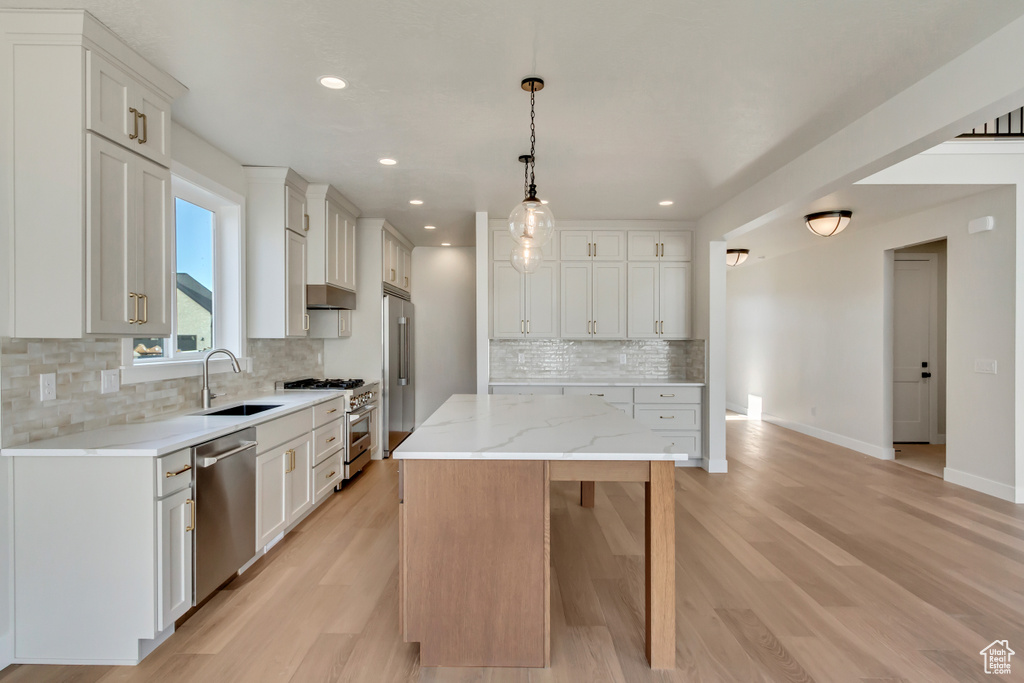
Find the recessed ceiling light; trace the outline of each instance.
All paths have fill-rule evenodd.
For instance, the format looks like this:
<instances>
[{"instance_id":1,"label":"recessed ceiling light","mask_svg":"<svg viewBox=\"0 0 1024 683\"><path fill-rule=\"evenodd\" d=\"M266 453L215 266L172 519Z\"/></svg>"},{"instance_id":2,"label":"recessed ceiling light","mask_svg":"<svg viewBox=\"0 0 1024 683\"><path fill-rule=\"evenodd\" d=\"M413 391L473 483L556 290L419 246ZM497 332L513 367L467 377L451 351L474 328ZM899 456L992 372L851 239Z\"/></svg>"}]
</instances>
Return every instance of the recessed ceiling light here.
<instances>
[{"instance_id":1,"label":"recessed ceiling light","mask_svg":"<svg viewBox=\"0 0 1024 683\"><path fill-rule=\"evenodd\" d=\"M392 166L397 164L397 160L390 158L380 158L379 161L380 164L388 166Z\"/></svg>"},{"instance_id":2,"label":"recessed ceiling light","mask_svg":"<svg viewBox=\"0 0 1024 683\"><path fill-rule=\"evenodd\" d=\"M675 203L671 200L664 200L659 202L659 205L664 206L669 206L674 204Z\"/></svg>"},{"instance_id":3,"label":"recessed ceiling light","mask_svg":"<svg viewBox=\"0 0 1024 683\"><path fill-rule=\"evenodd\" d=\"M546 205L547 204L549 203L548 200L543 200L542 198L541 203Z\"/></svg>"},{"instance_id":4,"label":"recessed ceiling light","mask_svg":"<svg viewBox=\"0 0 1024 683\"><path fill-rule=\"evenodd\" d=\"M436 227L432 225L428 225L424 226L424 229L428 230L432 230L436 229Z\"/></svg>"},{"instance_id":5,"label":"recessed ceiling light","mask_svg":"<svg viewBox=\"0 0 1024 683\"><path fill-rule=\"evenodd\" d=\"M451 246L451 244L446 242L444 243L442 243L441 246L447 247Z\"/></svg>"},{"instance_id":6,"label":"recessed ceiling light","mask_svg":"<svg viewBox=\"0 0 1024 683\"><path fill-rule=\"evenodd\" d=\"M320 84L326 88L338 90L346 88L348 84L342 79L336 76L324 75L319 80Z\"/></svg>"},{"instance_id":7,"label":"recessed ceiling light","mask_svg":"<svg viewBox=\"0 0 1024 683\"><path fill-rule=\"evenodd\" d=\"M422 205L424 201L416 199L412 199L409 203L413 205Z\"/></svg>"}]
</instances>

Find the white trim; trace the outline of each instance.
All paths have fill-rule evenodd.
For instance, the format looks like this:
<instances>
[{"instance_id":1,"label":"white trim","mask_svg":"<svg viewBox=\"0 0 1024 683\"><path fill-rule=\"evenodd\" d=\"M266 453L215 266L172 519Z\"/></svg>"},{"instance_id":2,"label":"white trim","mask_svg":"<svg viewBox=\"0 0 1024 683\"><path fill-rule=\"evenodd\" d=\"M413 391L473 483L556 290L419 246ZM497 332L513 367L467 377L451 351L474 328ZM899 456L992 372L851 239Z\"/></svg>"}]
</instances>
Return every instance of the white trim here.
<instances>
[{"instance_id":1,"label":"white trim","mask_svg":"<svg viewBox=\"0 0 1024 683\"><path fill-rule=\"evenodd\" d=\"M938 311L938 296L939 282L938 263L939 255L935 253L899 253L897 248L893 253L893 268L897 262L915 262L928 263L929 287L929 363L932 376L928 384L929 417L928 436L930 444L939 444L938 425L938 341L939 334ZM895 301L896 291L894 274L890 296L893 301L892 312L895 317ZM895 414L894 399L894 380L889 383L889 390L892 394L890 402ZM894 333L888 343L894 343L895 337ZM895 328L895 321L893 317L893 331ZM891 415L890 420L894 419Z\"/></svg>"},{"instance_id":2,"label":"white trim","mask_svg":"<svg viewBox=\"0 0 1024 683\"><path fill-rule=\"evenodd\" d=\"M883 460L895 460L895 449L891 447L882 447L822 429L763 413L762 420L806 435Z\"/></svg>"},{"instance_id":3,"label":"white trim","mask_svg":"<svg viewBox=\"0 0 1024 683\"><path fill-rule=\"evenodd\" d=\"M703 469L710 473L728 473L728 462L725 458L712 460L707 458L702 459L700 464Z\"/></svg>"},{"instance_id":4,"label":"white trim","mask_svg":"<svg viewBox=\"0 0 1024 683\"><path fill-rule=\"evenodd\" d=\"M933 441L933 444L940 445L946 445L946 434L938 434L935 441Z\"/></svg>"},{"instance_id":5,"label":"white trim","mask_svg":"<svg viewBox=\"0 0 1024 683\"><path fill-rule=\"evenodd\" d=\"M1024 502L1024 490L1018 489L1013 486L951 468L945 467L943 471L943 478L946 482L958 485L1004 500L1020 504Z\"/></svg>"},{"instance_id":6,"label":"white trim","mask_svg":"<svg viewBox=\"0 0 1024 683\"><path fill-rule=\"evenodd\" d=\"M739 404L730 401L726 401L726 406L727 410L741 414L746 415L748 414L748 408Z\"/></svg>"},{"instance_id":7,"label":"white trim","mask_svg":"<svg viewBox=\"0 0 1024 683\"><path fill-rule=\"evenodd\" d=\"M698 459L689 459L685 460L675 460L675 467L702 467L702 461Z\"/></svg>"},{"instance_id":8,"label":"white trim","mask_svg":"<svg viewBox=\"0 0 1024 683\"><path fill-rule=\"evenodd\" d=\"M145 363L146 364L122 364L120 368L121 372L120 384L134 384L138 383L201 376L203 363L202 359L183 360ZM219 374L231 371L232 367L231 360L219 357L210 361L210 374ZM247 373L252 371L252 358L239 358L239 363ZM125 339L124 343L128 350L128 357L131 361L131 339Z\"/></svg>"},{"instance_id":9,"label":"white trim","mask_svg":"<svg viewBox=\"0 0 1024 683\"><path fill-rule=\"evenodd\" d=\"M14 663L13 650L14 646L13 633L13 628L11 624L7 624L9 631L0 638L0 671Z\"/></svg>"}]
</instances>

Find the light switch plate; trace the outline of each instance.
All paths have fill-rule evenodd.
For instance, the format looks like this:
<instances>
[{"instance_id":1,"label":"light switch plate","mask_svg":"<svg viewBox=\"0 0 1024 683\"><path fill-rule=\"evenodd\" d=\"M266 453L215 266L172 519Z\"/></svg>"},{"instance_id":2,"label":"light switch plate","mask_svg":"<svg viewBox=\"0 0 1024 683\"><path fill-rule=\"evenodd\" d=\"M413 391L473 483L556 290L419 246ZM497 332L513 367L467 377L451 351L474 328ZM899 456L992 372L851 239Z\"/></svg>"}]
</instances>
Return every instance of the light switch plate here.
<instances>
[{"instance_id":1,"label":"light switch plate","mask_svg":"<svg viewBox=\"0 0 1024 683\"><path fill-rule=\"evenodd\" d=\"M523 353L518 353L518 363L522 364L523 363L525 362L525 354Z\"/></svg>"},{"instance_id":2,"label":"light switch plate","mask_svg":"<svg viewBox=\"0 0 1024 683\"><path fill-rule=\"evenodd\" d=\"M625 354L620 354L619 357L619 362L622 366L623 365L627 364L627 355Z\"/></svg>"},{"instance_id":3,"label":"light switch plate","mask_svg":"<svg viewBox=\"0 0 1024 683\"><path fill-rule=\"evenodd\" d=\"M101 394L114 393L119 391L119 369L113 369L111 370L106 370L101 372Z\"/></svg>"},{"instance_id":4,"label":"light switch plate","mask_svg":"<svg viewBox=\"0 0 1024 683\"><path fill-rule=\"evenodd\" d=\"M40 374L40 401L47 401L54 400L57 398L56 387L56 377L55 373Z\"/></svg>"},{"instance_id":5,"label":"light switch plate","mask_svg":"<svg viewBox=\"0 0 1024 683\"><path fill-rule=\"evenodd\" d=\"M987 374L997 374L997 361L988 359L975 359L974 370L976 373Z\"/></svg>"}]
</instances>

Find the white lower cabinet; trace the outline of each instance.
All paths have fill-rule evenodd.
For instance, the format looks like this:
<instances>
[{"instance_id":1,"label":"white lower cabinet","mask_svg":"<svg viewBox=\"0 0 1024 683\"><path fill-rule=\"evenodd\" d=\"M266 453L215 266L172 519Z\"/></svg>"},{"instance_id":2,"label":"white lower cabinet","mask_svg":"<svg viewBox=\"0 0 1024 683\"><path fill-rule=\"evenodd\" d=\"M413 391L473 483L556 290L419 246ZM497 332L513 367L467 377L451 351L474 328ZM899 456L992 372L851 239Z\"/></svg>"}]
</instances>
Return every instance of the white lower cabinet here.
<instances>
[{"instance_id":1,"label":"white lower cabinet","mask_svg":"<svg viewBox=\"0 0 1024 683\"><path fill-rule=\"evenodd\" d=\"M311 435L307 433L257 456L257 550L264 547L279 534L302 516L312 506Z\"/></svg>"},{"instance_id":2,"label":"white lower cabinet","mask_svg":"<svg viewBox=\"0 0 1024 683\"><path fill-rule=\"evenodd\" d=\"M191 487L157 502L157 517L159 522L157 543L158 589L159 598L158 613L158 627L161 631L171 626L191 608L193 596L193 540L195 524L195 504Z\"/></svg>"},{"instance_id":3,"label":"white lower cabinet","mask_svg":"<svg viewBox=\"0 0 1024 683\"><path fill-rule=\"evenodd\" d=\"M341 480L343 473L342 453L338 452L328 458L313 469L313 486L314 504L318 503L327 497Z\"/></svg>"}]
</instances>

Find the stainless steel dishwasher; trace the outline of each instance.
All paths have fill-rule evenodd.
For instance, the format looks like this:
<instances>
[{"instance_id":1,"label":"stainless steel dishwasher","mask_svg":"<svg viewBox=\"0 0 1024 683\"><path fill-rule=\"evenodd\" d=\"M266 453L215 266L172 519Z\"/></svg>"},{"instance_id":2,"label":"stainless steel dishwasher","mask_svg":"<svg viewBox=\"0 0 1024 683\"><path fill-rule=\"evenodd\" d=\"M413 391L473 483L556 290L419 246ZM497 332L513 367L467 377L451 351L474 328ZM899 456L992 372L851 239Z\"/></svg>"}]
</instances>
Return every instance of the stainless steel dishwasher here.
<instances>
[{"instance_id":1,"label":"stainless steel dishwasher","mask_svg":"<svg viewBox=\"0 0 1024 683\"><path fill-rule=\"evenodd\" d=\"M195 495L196 499L195 550L194 554L195 574L195 605L199 604L230 578L255 555L256 535L256 430L252 427L205 443L192 448L197 474Z\"/></svg>"}]
</instances>

